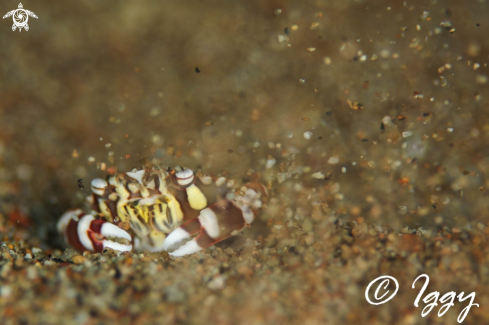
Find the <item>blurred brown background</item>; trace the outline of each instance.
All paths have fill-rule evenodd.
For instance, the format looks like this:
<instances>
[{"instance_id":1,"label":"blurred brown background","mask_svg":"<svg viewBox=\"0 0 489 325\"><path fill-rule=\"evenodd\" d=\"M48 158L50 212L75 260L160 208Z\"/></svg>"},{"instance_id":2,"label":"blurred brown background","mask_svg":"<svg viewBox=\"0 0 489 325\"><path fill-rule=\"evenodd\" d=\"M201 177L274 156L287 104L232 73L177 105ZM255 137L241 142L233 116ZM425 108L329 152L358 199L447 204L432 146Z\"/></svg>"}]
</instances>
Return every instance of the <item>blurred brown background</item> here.
<instances>
[{"instance_id":1,"label":"blurred brown background","mask_svg":"<svg viewBox=\"0 0 489 325\"><path fill-rule=\"evenodd\" d=\"M487 221L486 173L489 166L487 143L489 134L487 73L488 49L487 5L482 2L360 1L164 1L114 2L74 1L57 3L39 2L24 3L24 8L35 12L40 19L29 18L29 32L11 32L12 18L1 20L0 39L0 162L0 189L3 212L18 208L33 219L43 239L63 211L82 202L76 182L80 177L89 181L106 173L99 170L101 162L122 172L137 165L140 158L153 155L172 165L177 163L216 174L225 170L239 180L249 168L263 173L269 154L278 162L268 171L267 178L288 201L287 188L300 184L308 188L340 185L322 198L343 217L362 217L393 226L432 226L435 222L464 227L468 221ZM291 162L287 153L295 153L296 175L279 186L276 181L280 163ZM332 174L330 181L311 181L311 175L319 171ZM3 13L16 8L18 3L11 1L0 4ZM332 156L338 156L338 164L327 163ZM353 110L356 101L364 110ZM308 141L302 133L313 132Z\"/></svg>"},{"instance_id":2,"label":"blurred brown background","mask_svg":"<svg viewBox=\"0 0 489 325\"><path fill-rule=\"evenodd\" d=\"M246 182L250 169L262 174L262 180L270 189L272 201L243 239L258 238L265 250L275 249L284 254L297 248L285 264L312 268L330 265L332 269L307 272L296 282L286 280L297 277L300 269L290 269L275 282L255 277L253 290L238 301L249 306L234 316L228 301L207 299L208 287L183 291L191 305L184 308L169 286L164 297L177 306L167 321L194 322L221 303L227 313L212 315L224 324L237 319L246 322L250 309L257 316L248 323L282 323L286 320L306 320L300 311L287 306L287 301L306 313L311 325L329 318L334 323L395 323L399 313L399 324L419 324L419 310L408 310L415 294L410 292L399 306L357 318L348 308L366 308L361 288L386 268L384 262L370 265L376 271L361 279L362 264L347 272L338 265L346 264L352 251L348 245L328 239L333 221L347 228L368 223L372 237L387 229L405 233L483 229L487 226L489 154L488 4L483 1L32 1L22 4L40 18L29 18L30 31L12 32L12 17L0 20L0 212L14 222L31 225L31 240L44 249L62 247L61 237L55 231L56 221L67 208L81 206L92 178L104 176L110 170L125 171L139 164L139 159L153 155L171 166L178 164ZM301 297L303 281L310 281L306 288L324 288L317 298L330 291L321 314L310 314L321 306ZM478 269L466 256L443 279L450 279L459 270ZM405 288L414 280L419 264L410 259ZM189 274L200 265L182 260L177 273ZM82 315L79 324L102 313L99 305ZM288 286L285 302L273 306L281 285ZM18 2L4 0L0 5L3 14L18 7ZM203 304L208 308L188 319L185 315ZM225 300L234 295L242 287L230 285ZM456 314L443 318L429 318L455 324ZM84 179L88 188L79 191L76 180ZM337 285L333 280L342 275L350 277ZM314 242L327 253L313 253ZM408 241L398 250L417 247ZM401 262L395 266L402 273L406 266ZM330 180L313 178L319 172ZM132 318L132 323L145 323L138 318ZM45 317L55 314L48 307ZM275 286L271 292L260 287ZM166 282L174 283L169 273Z\"/></svg>"}]
</instances>

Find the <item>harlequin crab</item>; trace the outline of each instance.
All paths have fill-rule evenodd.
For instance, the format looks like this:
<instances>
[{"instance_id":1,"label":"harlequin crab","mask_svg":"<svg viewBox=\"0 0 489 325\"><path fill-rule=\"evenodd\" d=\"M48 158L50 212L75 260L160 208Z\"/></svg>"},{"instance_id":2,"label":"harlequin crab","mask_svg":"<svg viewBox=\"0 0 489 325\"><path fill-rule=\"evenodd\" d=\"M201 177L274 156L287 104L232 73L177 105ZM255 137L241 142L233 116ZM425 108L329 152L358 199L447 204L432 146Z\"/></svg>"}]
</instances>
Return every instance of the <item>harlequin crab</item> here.
<instances>
[{"instance_id":1,"label":"harlequin crab","mask_svg":"<svg viewBox=\"0 0 489 325\"><path fill-rule=\"evenodd\" d=\"M216 179L209 175L204 175L199 171L196 175L191 169L179 167L171 168L161 167L154 164L148 164L141 168L107 177L106 180L95 178L91 183L92 194L85 199L92 212L87 213L79 209L67 211L58 222L58 230L64 234L66 242L76 250L83 251L101 252L106 248L123 251L139 250L147 250L152 252L165 251L174 256L182 256L194 253L225 239L246 227L254 220L262 206L262 199L268 196L267 190L262 184L250 183L233 192L234 182L222 177Z\"/></svg>"}]
</instances>

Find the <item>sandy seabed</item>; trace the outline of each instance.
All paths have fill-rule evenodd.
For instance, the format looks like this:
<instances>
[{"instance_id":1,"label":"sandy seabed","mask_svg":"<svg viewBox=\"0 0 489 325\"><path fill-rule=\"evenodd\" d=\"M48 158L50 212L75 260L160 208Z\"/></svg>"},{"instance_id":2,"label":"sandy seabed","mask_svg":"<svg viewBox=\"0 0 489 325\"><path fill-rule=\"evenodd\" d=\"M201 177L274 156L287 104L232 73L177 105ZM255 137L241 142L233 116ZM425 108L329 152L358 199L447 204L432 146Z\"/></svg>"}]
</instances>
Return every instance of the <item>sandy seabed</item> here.
<instances>
[{"instance_id":1,"label":"sandy seabed","mask_svg":"<svg viewBox=\"0 0 489 325\"><path fill-rule=\"evenodd\" d=\"M442 301L425 317L420 316L427 303L414 304L424 280L413 281L423 273L431 278L422 299L431 292L475 293L474 305L468 312L463 324L483 324L489 322L488 211L489 140L488 5L485 1L172 1L102 2L24 3L39 19L29 18L29 31L13 32L11 17L0 22L0 324L457 324L457 319L470 300L455 303L439 318ZM55 222L69 208L82 206L89 189L79 189L77 182L129 170L151 155L171 166L180 165L246 183L253 173L269 190L270 198L250 229L189 257L172 258L166 252L82 253L66 248ZM399 280L398 294L385 304L373 306L366 301L365 291L370 282L384 274ZM3 13L16 9L16 3L0 3ZM392 282L379 295L395 289Z\"/></svg>"}]
</instances>

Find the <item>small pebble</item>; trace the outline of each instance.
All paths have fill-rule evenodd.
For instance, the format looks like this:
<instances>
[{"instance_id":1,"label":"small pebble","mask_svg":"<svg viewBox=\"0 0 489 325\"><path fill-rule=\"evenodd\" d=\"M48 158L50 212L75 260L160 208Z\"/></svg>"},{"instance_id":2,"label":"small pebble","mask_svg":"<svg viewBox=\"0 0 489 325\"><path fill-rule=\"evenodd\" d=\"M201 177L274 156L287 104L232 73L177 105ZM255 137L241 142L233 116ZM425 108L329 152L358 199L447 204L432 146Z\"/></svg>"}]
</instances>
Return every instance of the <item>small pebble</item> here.
<instances>
[{"instance_id":1,"label":"small pebble","mask_svg":"<svg viewBox=\"0 0 489 325\"><path fill-rule=\"evenodd\" d=\"M328 159L328 164L336 164L340 161L339 160L338 156L333 156Z\"/></svg>"},{"instance_id":2,"label":"small pebble","mask_svg":"<svg viewBox=\"0 0 489 325\"><path fill-rule=\"evenodd\" d=\"M271 156L269 156L266 163L266 167L267 169L271 168L275 165L276 161L276 159Z\"/></svg>"},{"instance_id":3,"label":"small pebble","mask_svg":"<svg viewBox=\"0 0 489 325\"><path fill-rule=\"evenodd\" d=\"M224 289L225 285L225 280L224 276L220 275L216 275L208 284L208 288L213 291L216 291Z\"/></svg>"},{"instance_id":4,"label":"small pebble","mask_svg":"<svg viewBox=\"0 0 489 325\"><path fill-rule=\"evenodd\" d=\"M84 257L80 255L77 255L73 257L73 263L77 264L81 264L85 261L85 257Z\"/></svg>"},{"instance_id":5,"label":"small pebble","mask_svg":"<svg viewBox=\"0 0 489 325\"><path fill-rule=\"evenodd\" d=\"M311 177L315 179L321 180L325 179L325 175L321 172L317 172L313 174L312 175Z\"/></svg>"}]
</instances>

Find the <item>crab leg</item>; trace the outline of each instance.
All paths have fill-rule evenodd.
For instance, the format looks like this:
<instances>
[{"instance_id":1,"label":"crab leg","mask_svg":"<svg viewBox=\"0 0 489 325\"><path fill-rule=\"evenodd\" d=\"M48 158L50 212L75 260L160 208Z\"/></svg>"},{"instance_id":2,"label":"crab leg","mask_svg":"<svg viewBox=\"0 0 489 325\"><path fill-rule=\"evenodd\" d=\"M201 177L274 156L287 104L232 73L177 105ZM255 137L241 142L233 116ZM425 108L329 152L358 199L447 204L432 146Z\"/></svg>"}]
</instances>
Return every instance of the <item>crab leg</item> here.
<instances>
[{"instance_id":1,"label":"crab leg","mask_svg":"<svg viewBox=\"0 0 489 325\"><path fill-rule=\"evenodd\" d=\"M95 219L93 215L84 212L78 209L66 212L61 218L58 224L58 230L64 234L66 242L75 249L81 252L87 250L95 252L102 252L104 248L111 248L120 251L131 251L133 246L115 242L108 239L106 237L118 238L127 240L131 243L131 237L126 231L111 223L101 220Z\"/></svg>"},{"instance_id":2,"label":"crab leg","mask_svg":"<svg viewBox=\"0 0 489 325\"><path fill-rule=\"evenodd\" d=\"M178 248L168 254L175 256L182 256L194 253L212 245L229 237L235 232L247 227L255 218L262 205L261 197L267 195L266 188L259 184L247 184L233 201L225 200L221 200L209 207L201 211L199 216L190 220L172 232L166 239L163 245L163 250L170 250L176 247ZM191 239L191 236L199 233L195 238ZM182 245L186 240L187 242Z\"/></svg>"}]
</instances>

